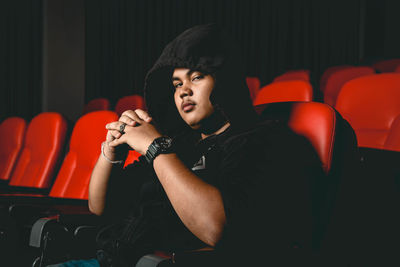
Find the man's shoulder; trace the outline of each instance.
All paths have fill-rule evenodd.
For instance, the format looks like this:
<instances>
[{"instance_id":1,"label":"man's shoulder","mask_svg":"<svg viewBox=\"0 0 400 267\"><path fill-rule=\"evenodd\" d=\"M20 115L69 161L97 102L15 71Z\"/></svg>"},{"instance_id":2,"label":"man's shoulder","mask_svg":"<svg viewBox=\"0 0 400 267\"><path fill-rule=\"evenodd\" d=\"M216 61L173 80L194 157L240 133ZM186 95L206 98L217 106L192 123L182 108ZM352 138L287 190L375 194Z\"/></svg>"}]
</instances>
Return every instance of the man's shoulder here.
<instances>
[{"instance_id":1,"label":"man's shoulder","mask_svg":"<svg viewBox=\"0 0 400 267\"><path fill-rule=\"evenodd\" d=\"M268 143L272 140L282 139L282 137L286 136L291 134L290 129L286 125L281 122L277 120L265 120L245 129L239 130L233 130L224 140L225 145L234 144L238 145L242 143L250 145L251 144L259 144Z\"/></svg>"}]
</instances>

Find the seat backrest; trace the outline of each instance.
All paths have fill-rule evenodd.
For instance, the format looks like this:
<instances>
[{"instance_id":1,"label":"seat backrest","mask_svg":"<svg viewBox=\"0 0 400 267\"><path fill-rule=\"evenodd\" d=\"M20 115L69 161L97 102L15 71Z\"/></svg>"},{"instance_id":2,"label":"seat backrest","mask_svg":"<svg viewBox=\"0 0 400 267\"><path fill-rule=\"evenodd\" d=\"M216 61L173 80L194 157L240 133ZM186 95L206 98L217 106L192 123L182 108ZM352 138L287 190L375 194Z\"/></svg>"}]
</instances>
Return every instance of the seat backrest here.
<instances>
[{"instance_id":1,"label":"seat backrest","mask_svg":"<svg viewBox=\"0 0 400 267\"><path fill-rule=\"evenodd\" d=\"M261 114L262 118L271 119L286 122L289 127L292 131L308 140L318 155L325 173L327 177L320 179L314 180L311 187L313 192L312 200L313 210L313 245L316 250L326 250L333 246L335 251L343 245L343 235L346 239L349 233L342 228L341 219L348 219L347 213L343 211L342 203L349 204L354 195L349 196L342 190L343 182L351 181L358 173L359 157L355 133L350 126L335 109L328 105L316 102L287 102L283 103L273 103L255 107L257 112Z\"/></svg>"},{"instance_id":2,"label":"seat backrest","mask_svg":"<svg viewBox=\"0 0 400 267\"><path fill-rule=\"evenodd\" d=\"M344 68L351 67L350 65L339 65L337 66L333 66L326 69L323 73L320 78L320 85L319 90L322 92L324 92L326 88L327 79L334 73L339 70L346 69Z\"/></svg>"},{"instance_id":3,"label":"seat backrest","mask_svg":"<svg viewBox=\"0 0 400 267\"><path fill-rule=\"evenodd\" d=\"M306 138L311 143L318 155L322 163L324 171L328 173L331 169L336 127L336 117L335 110L331 107L325 104L316 102L284 102L282 103L274 103L255 107L258 113L265 117L270 118L279 119L287 122L287 125L296 133Z\"/></svg>"},{"instance_id":4,"label":"seat backrest","mask_svg":"<svg viewBox=\"0 0 400 267\"><path fill-rule=\"evenodd\" d=\"M359 146L379 149L383 148L391 128L394 121L400 113L400 74L392 73L387 73L383 74L377 74L360 77L350 81L345 84L339 94L335 107L350 124L355 131L357 136Z\"/></svg>"},{"instance_id":5,"label":"seat backrest","mask_svg":"<svg viewBox=\"0 0 400 267\"><path fill-rule=\"evenodd\" d=\"M387 150L399 151L400 153L400 115L398 115L392 124L389 132L387 137L383 148Z\"/></svg>"},{"instance_id":6,"label":"seat backrest","mask_svg":"<svg viewBox=\"0 0 400 267\"><path fill-rule=\"evenodd\" d=\"M396 68L394 72L396 73L400 73L400 63Z\"/></svg>"},{"instance_id":7,"label":"seat backrest","mask_svg":"<svg viewBox=\"0 0 400 267\"><path fill-rule=\"evenodd\" d=\"M104 110L110 110L110 101L106 98L97 98L89 101L84 107L83 114L85 114L93 111Z\"/></svg>"},{"instance_id":8,"label":"seat backrest","mask_svg":"<svg viewBox=\"0 0 400 267\"><path fill-rule=\"evenodd\" d=\"M260 89L260 81L258 77L246 77L246 83L248 87L250 94L251 99L254 100L258 93Z\"/></svg>"},{"instance_id":9,"label":"seat backrest","mask_svg":"<svg viewBox=\"0 0 400 267\"><path fill-rule=\"evenodd\" d=\"M26 122L23 118L17 117L9 117L3 121L0 125L0 180L8 181L10 179L12 171L16 163L22 147L26 129Z\"/></svg>"},{"instance_id":10,"label":"seat backrest","mask_svg":"<svg viewBox=\"0 0 400 267\"><path fill-rule=\"evenodd\" d=\"M49 194L50 197L80 199L88 199L88 187L92 170L99 156L101 149L101 143L105 140L107 132L105 125L110 122L119 120L116 113L112 111L95 111L90 113L86 114L79 118L74 127L72 133L69 146L69 150L64 160Z\"/></svg>"},{"instance_id":11,"label":"seat backrest","mask_svg":"<svg viewBox=\"0 0 400 267\"><path fill-rule=\"evenodd\" d=\"M380 73L393 72L396 68L396 67L400 65L400 59L389 59L387 60L382 60L375 63L372 66L376 71Z\"/></svg>"},{"instance_id":12,"label":"seat backrest","mask_svg":"<svg viewBox=\"0 0 400 267\"><path fill-rule=\"evenodd\" d=\"M263 104L276 102L299 101L312 101L313 97L313 90L311 85L309 82L298 80L294 80L292 81L288 81L274 82L261 88L256 98L253 102L254 105L258 105Z\"/></svg>"},{"instance_id":13,"label":"seat backrest","mask_svg":"<svg viewBox=\"0 0 400 267\"><path fill-rule=\"evenodd\" d=\"M310 82L310 71L308 70L290 70L274 78L273 81L274 82L282 81L299 80Z\"/></svg>"},{"instance_id":14,"label":"seat backrest","mask_svg":"<svg viewBox=\"0 0 400 267\"><path fill-rule=\"evenodd\" d=\"M20 157L19 157L11 178L10 179L9 185L33 188L44 189L49 188L52 182L58 162L62 155L67 131L67 124L66 120L61 114L54 112L44 112L35 116L28 125Z\"/></svg>"},{"instance_id":15,"label":"seat backrest","mask_svg":"<svg viewBox=\"0 0 400 267\"><path fill-rule=\"evenodd\" d=\"M127 110L144 109L146 109L145 102L143 97L139 95L128 95L130 96L125 96L119 99L116 104L115 109L115 111L119 117L122 113Z\"/></svg>"},{"instance_id":16,"label":"seat backrest","mask_svg":"<svg viewBox=\"0 0 400 267\"><path fill-rule=\"evenodd\" d=\"M327 80L326 87L324 93L324 103L329 104L327 105L335 106L336 100L339 93L344 84L349 81L358 77L374 74L375 72L373 68L364 66L365 67L348 67L337 71L331 74Z\"/></svg>"}]
</instances>

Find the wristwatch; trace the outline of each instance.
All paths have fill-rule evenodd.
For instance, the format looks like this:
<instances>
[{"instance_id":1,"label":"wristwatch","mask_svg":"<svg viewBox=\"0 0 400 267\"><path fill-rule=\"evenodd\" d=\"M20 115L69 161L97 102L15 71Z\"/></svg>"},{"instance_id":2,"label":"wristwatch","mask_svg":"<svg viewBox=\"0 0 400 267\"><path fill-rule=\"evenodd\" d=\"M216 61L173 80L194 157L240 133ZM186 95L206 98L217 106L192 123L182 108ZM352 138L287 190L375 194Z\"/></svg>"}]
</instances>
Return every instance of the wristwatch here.
<instances>
[{"instance_id":1,"label":"wristwatch","mask_svg":"<svg viewBox=\"0 0 400 267\"><path fill-rule=\"evenodd\" d=\"M172 140L171 138L166 136L162 136L155 139L154 140L150 145L145 155L145 157L148 162L148 163L152 163L155 158L160 154L165 154L172 153Z\"/></svg>"}]
</instances>

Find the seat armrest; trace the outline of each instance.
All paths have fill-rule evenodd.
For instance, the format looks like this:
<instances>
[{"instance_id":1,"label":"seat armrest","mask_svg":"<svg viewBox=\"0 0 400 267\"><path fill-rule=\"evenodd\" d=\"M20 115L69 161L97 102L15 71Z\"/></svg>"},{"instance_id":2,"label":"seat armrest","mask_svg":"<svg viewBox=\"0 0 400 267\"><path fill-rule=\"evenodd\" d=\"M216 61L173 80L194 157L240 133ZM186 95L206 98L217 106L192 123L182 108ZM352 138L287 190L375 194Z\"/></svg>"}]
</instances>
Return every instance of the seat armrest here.
<instances>
[{"instance_id":1,"label":"seat armrest","mask_svg":"<svg viewBox=\"0 0 400 267\"><path fill-rule=\"evenodd\" d=\"M140 258L135 267L157 267L168 266L173 264L178 267L181 266L183 267L188 266L208 266L214 261L215 257L215 253L213 248L208 247L204 248L190 251L186 251L174 253L173 252L171 256L161 253L148 254Z\"/></svg>"},{"instance_id":2,"label":"seat armrest","mask_svg":"<svg viewBox=\"0 0 400 267\"><path fill-rule=\"evenodd\" d=\"M162 265L167 264L171 262L171 260L169 257L152 254L148 254L143 256L142 256L136 264L135 267L159 267Z\"/></svg>"},{"instance_id":3,"label":"seat armrest","mask_svg":"<svg viewBox=\"0 0 400 267\"><path fill-rule=\"evenodd\" d=\"M44 246L44 242L48 240L50 231L51 232L62 233L66 234L69 232L67 228L60 224L59 224L58 220L58 216L52 216L54 217L41 218L34 223L31 230L29 242L29 245L33 247L40 248Z\"/></svg>"}]
</instances>

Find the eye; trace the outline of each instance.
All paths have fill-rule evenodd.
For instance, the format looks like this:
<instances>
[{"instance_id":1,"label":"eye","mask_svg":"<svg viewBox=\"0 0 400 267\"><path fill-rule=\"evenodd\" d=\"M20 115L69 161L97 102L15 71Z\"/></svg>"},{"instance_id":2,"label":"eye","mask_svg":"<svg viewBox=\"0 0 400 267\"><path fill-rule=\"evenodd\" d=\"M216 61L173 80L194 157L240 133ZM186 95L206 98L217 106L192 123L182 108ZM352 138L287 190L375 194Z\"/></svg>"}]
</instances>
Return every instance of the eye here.
<instances>
[{"instance_id":1,"label":"eye","mask_svg":"<svg viewBox=\"0 0 400 267\"><path fill-rule=\"evenodd\" d=\"M194 76L192 80L192 81L199 80L205 77L203 76L205 75L199 74L198 74Z\"/></svg>"},{"instance_id":2,"label":"eye","mask_svg":"<svg viewBox=\"0 0 400 267\"><path fill-rule=\"evenodd\" d=\"M178 83L174 83L173 85L175 89L181 86L182 86L182 82L176 82Z\"/></svg>"}]
</instances>

